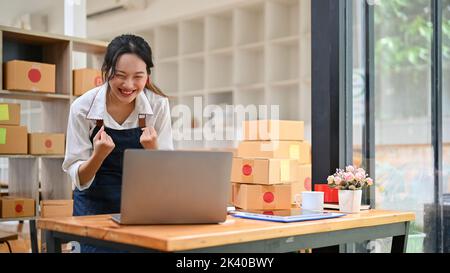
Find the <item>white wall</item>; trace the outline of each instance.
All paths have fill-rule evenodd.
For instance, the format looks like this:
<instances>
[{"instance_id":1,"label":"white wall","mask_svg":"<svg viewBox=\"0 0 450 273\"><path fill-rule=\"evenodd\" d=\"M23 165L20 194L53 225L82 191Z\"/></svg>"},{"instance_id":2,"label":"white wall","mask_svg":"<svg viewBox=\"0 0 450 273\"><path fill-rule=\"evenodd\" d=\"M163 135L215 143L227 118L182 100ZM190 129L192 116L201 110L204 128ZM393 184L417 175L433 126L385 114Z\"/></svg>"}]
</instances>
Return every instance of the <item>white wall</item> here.
<instances>
[{"instance_id":1,"label":"white wall","mask_svg":"<svg viewBox=\"0 0 450 273\"><path fill-rule=\"evenodd\" d=\"M152 26L159 24L176 20L182 17L193 16L203 13L222 9L222 8L244 3L250 3L254 0L149 0L147 8L143 10L129 10L109 16L103 16L87 20L87 37L94 39L107 39L123 33L130 32L140 31Z\"/></svg>"}]
</instances>

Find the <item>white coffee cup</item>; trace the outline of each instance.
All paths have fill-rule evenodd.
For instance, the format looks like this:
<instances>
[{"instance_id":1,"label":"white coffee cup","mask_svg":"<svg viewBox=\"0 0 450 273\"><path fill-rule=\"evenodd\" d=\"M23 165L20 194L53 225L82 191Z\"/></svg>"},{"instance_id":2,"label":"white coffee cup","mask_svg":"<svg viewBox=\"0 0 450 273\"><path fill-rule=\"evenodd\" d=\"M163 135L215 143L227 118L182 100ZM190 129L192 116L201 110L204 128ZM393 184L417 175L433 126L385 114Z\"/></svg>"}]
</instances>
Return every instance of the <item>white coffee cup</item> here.
<instances>
[{"instance_id":1,"label":"white coffee cup","mask_svg":"<svg viewBox=\"0 0 450 273\"><path fill-rule=\"evenodd\" d=\"M324 199L324 192L318 191L304 191L300 193L302 194L296 194L295 197L295 201L298 207L300 207L305 210L318 211L323 211Z\"/></svg>"}]
</instances>

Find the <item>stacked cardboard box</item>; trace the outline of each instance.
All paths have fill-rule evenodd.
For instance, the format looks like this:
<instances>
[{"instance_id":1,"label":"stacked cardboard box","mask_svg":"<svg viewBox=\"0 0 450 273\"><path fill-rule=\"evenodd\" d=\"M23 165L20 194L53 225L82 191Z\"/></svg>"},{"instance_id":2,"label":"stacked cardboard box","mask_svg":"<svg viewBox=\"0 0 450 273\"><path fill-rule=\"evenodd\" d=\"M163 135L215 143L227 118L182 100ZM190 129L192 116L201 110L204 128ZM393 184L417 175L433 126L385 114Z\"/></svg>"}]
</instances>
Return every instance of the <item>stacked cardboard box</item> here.
<instances>
[{"instance_id":1,"label":"stacked cardboard box","mask_svg":"<svg viewBox=\"0 0 450 273\"><path fill-rule=\"evenodd\" d=\"M25 61L21 60L13 60L5 63L5 89L9 90L26 91L38 92L55 93L56 85L55 77L56 75L56 66L52 64Z\"/></svg>"},{"instance_id":2,"label":"stacked cardboard box","mask_svg":"<svg viewBox=\"0 0 450 273\"><path fill-rule=\"evenodd\" d=\"M239 144L237 155L233 160L231 180L232 180L232 201L235 206L242 209L257 210L274 210L291 208L294 201L294 195L310 188L311 180L311 145L304 141L304 123L300 121L261 120L259 121L245 121L243 125L244 131L244 140Z\"/></svg>"},{"instance_id":3,"label":"stacked cardboard box","mask_svg":"<svg viewBox=\"0 0 450 273\"><path fill-rule=\"evenodd\" d=\"M27 154L27 128L23 126L20 126L20 104L0 103L0 154Z\"/></svg>"},{"instance_id":4,"label":"stacked cardboard box","mask_svg":"<svg viewBox=\"0 0 450 273\"><path fill-rule=\"evenodd\" d=\"M42 200L40 203L40 215L42 218L63 217L67 217L72 216L73 212L73 200Z\"/></svg>"}]
</instances>

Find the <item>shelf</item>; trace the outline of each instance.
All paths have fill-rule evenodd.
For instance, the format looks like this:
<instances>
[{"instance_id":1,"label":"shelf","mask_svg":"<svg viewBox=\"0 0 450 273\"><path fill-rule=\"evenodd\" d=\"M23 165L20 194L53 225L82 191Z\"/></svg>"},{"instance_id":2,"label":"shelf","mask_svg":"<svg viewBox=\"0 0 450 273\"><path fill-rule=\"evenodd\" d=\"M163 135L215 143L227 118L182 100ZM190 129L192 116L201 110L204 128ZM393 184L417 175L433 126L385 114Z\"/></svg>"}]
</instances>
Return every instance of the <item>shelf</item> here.
<instances>
[{"instance_id":1,"label":"shelf","mask_svg":"<svg viewBox=\"0 0 450 273\"><path fill-rule=\"evenodd\" d=\"M264 3L258 3L256 4L239 8L235 10L235 19L234 23L235 39L235 44L240 45L264 41L265 24L264 15L265 12L264 7Z\"/></svg>"},{"instance_id":2,"label":"shelf","mask_svg":"<svg viewBox=\"0 0 450 273\"><path fill-rule=\"evenodd\" d=\"M297 44L298 45L299 40L299 36L297 35L293 36L283 37L275 39L268 41L271 42L272 44L281 45L293 45Z\"/></svg>"},{"instance_id":3,"label":"shelf","mask_svg":"<svg viewBox=\"0 0 450 273\"><path fill-rule=\"evenodd\" d=\"M63 94L47 93L28 92L26 91L18 91L0 90L0 97L3 98L8 99L29 100L37 100L41 101L50 100L70 100L70 95Z\"/></svg>"},{"instance_id":4,"label":"shelf","mask_svg":"<svg viewBox=\"0 0 450 273\"><path fill-rule=\"evenodd\" d=\"M292 43L282 43L270 44L268 48L268 61L271 65L267 67L268 71L268 81L282 81L295 79L299 79L299 45L298 40L292 40Z\"/></svg>"},{"instance_id":5,"label":"shelf","mask_svg":"<svg viewBox=\"0 0 450 273\"><path fill-rule=\"evenodd\" d=\"M269 106L273 103L281 105L280 116L286 119L300 119L310 124L311 114L311 55L311 0L256 0L248 1L215 10L200 12L196 15L181 17L139 30L137 33L152 43L156 62L152 77L165 93L174 96L170 101L171 106L186 104L192 110L194 97L204 98L202 106L213 105L244 105L244 111L249 110L254 106L257 112L251 119L264 118L264 113L259 116L259 105ZM237 142L194 142L174 141L177 148L200 147L196 144L210 146L230 145ZM197 119L205 122L205 118L196 113ZM175 111L183 110L177 107ZM181 122L177 116L176 121Z\"/></svg>"},{"instance_id":6,"label":"shelf","mask_svg":"<svg viewBox=\"0 0 450 273\"><path fill-rule=\"evenodd\" d=\"M187 59L182 59L180 63L181 64L180 71L180 89L181 93L185 93L189 91L204 90L204 58L189 58Z\"/></svg>"},{"instance_id":7,"label":"shelf","mask_svg":"<svg viewBox=\"0 0 450 273\"><path fill-rule=\"evenodd\" d=\"M3 86L4 82L3 75L3 68L0 66L0 100L4 101L20 103L21 107L21 125L27 126L29 132L65 132L67 128L67 121L71 104L76 97L72 96L73 80L72 70L78 67L82 68L87 67L100 68L104 54L107 48L107 42L101 41L94 41L80 38L42 33L11 28L0 27L0 63L16 59L35 62L48 63L56 65L55 89L59 93L46 93L25 91L7 90ZM2 171L8 181L8 190L10 194L32 198L38 204L40 193L43 198L62 199L71 198L72 190L68 175L61 168L61 164L64 159L64 155L0 155L2 159ZM15 218L13 219L0 219L1 221L27 220L31 218ZM41 184L41 191L38 189Z\"/></svg>"},{"instance_id":8,"label":"shelf","mask_svg":"<svg viewBox=\"0 0 450 273\"><path fill-rule=\"evenodd\" d=\"M298 35L299 31L299 1L303 0L280 0L276 1L267 1L267 18L268 24L267 35L269 39L279 38L285 36Z\"/></svg>"},{"instance_id":9,"label":"shelf","mask_svg":"<svg viewBox=\"0 0 450 273\"><path fill-rule=\"evenodd\" d=\"M222 132L224 128L227 124L232 124L233 122L234 107L228 107L233 105L233 94L232 90L227 92L211 94L207 94L207 104L209 108L205 109L205 117L206 121L205 122L205 126L209 125L209 127L213 128ZM213 117L220 113L221 115L221 119L217 120ZM212 107L214 104L216 107Z\"/></svg>"},{"instance_id":10,"label":"shelf","mask_svg":"<svg viewBox=\"0 0 450 273\"><path fill-rule=\"evenodd\" d=\"M257 119L259 114L258 111L259 105L265 105L265 91L264 87L259 87L261 88L248 89L244 91L242 91L236 92L236 97L234 105L236 109L237 105L241 105L246 109L244 110L252 111L256 111L254 112L253 112L249 115L245 114L249 117L246 119L252 120ZM238 124L238 126L242 126L240 125Z\"/></svg>"},{"instance_id":11,"label":"shelf","mask_svg":"<svg viewBox=\"0 0 450 273\"><path fill-rule=\"evenodd\" d=\"M233 92L231 91L235 88L232 86L224 86L220 87L212 88L206 90L206 93L211 94L230 92Z\"/></svg>"},{"instance_id":12,"label":"shelf","mask_svg":"<svg viewBox=\"0 0 450 273\"><path fill-rule=\"evenodd\" d=\"M155 55L162 59L170 57L178 56L178 24L171 24L173 25L168 25L157 27L155 31L156 53Z\"/></svg>"},{"instance_id":13,"label":"shelf","mask_svg":"<svg viewBox=\"0 0 450 273\"><path fill-rule=\"evenodd\" d=\"M177 105L178 105L179 99L177 96L170 96L170 94L168 98L169 102L169 105L171 109Z\"/></svg>"},{"instance_id":14,"label":"shelf","mask_svg":"<svg viewBox=\"0 0 450 273\"><path fill-rule=\"evenodd\" d=\"M184 21L180 23L180 54L189 54L194 53L203 52L204 48L204 23L203 18L199 18L199 19Z\"/></svg>"},{"instance_id":15,"label":"shelf","mask_svg":"<svg viewBox=\"0 0 450 273\"><path fill-rule=\"evenodd\" d=\"M244 85L264 82L265 70L265 66L264 47L257 48L253 48L239 49L236 55L236 62L234 66L234 74L235 84L240 85Z\"/></svg>"},{"instance_id":16,"label":"shelf","mask_svg":"<svg viewBox=\"0 0 450 273\"><path fill-rule=\"evenodd\" d=\"M196 113L194 110L194 105L199 102L199 106L203 106L204 108L205 100L205 99L203 95L199 94L197 95L189 95L181 96L178 101L180 103L178 104L186 105L191 111L192 116L195 116L197 119L202 120L203 119L202 115L203 115L202 111L204 110L202 109L201 108L199 112L198 108Z\"/></svg>"},{"instance_id":17,"label":"shelf","mask_svg":"<svg viewBox=\"0 0 450 273\"><path fill-rule=\"evenodd\" d=\"M299 94L299 88L298 83L294 85L274 86L270 88L269 96L269 100L271 105L279 105L279 120L299 120L300 118L299 114L299 110L308 104L300 103Z\"/></svg>"},{"instance_id":18,"label":"shelf","mask_svg":"<svg viewBox=\"0 0 450 273\"><path fill-rule=\"evenodd\" d=\"M233 15L231 11L222 13L214 14L206 18L206 34L208 38L207 41L207 50L211 50L211 51L223 48L230 48L233 44Z\"/></svg>"},{"instance_id":19,"label":"shelf","mask_svg":"<svg viewBox=\"0 0 450 273\"><path fill-rule=\"evenodd\" d=\"M227 90L229 91L218 93L208 94L207 97L207 103L208 105L213 104L219 105L223 104L230 105L233 103L233 93L231 90Z\"/></svg>"},{"instance_id":20,"label":"shelf","mask_svg":"<svg viewBox=\"0 0 450 273\"><path fill-rule=\"evenodd\" d=\"M44 37L38 38L34 35L13 32L3 31L1 40L2 53L3 53L1 62L4 63L13 60L19 60L51 64L55 65L55 72L57 76L55 80L55 90L63 90L67 91L71 90L70 81L66 80L70 77L71 72L69 65L71 61L71 43L69 40L59 39L55 39ZM0 88L5 88L3 84Z\"/></svg>"},{"instance_id":21,"label":"shelf","mask_svg":"<svg viewBox=\"0 0 450 273\"><path fill-rule=\"evenodd\" d=\"M175 57L170 57L162 59L159 59L157 60L155 65L157 66L161 64L170 63L174 63L178 61L179 59L179 57L177 56L173 56Z\"/></svg>"},{"instance_id":22,"label":"shelf","mask_svg":"<svg viewBox=\"0 0 450 273\"><path fill-rule=\"evenodd\" d=\"M155 66L155 74L154 72L155 80L155 84L159 86L163 92L169 93L177 93L179 88L178 83L178 62L174 61L175 62L168 62L160 63Z\"/></svg>"},{"instance_id":23,"label":"shelf","mask_svg":"<svg viewBox=\"0 0 450 273\"><path fill-rule=\"evenodd\" d=\"M200 59L204 58L204 52L196 52L198 53L194 53L182 55L180 56L182 60L183 59Z\"/></svg>"},{"instance_id":24,"label":"shelf","mask_svg":"<svg viewBox=\"0 0 450 273\"><path fill-rule=\"evenodd\" d=\"M186 97L187 95L187 97L192 96L203 96L204 94L204 90L202 89L198 89L200 90L194 90L184 91L182 92L182 96Z\"/></svg>"},{"instance_id":25,"label":"shelf","mask_svg":"<svg viewBox=\"0 0 450 273\"><path fill-rule=\"evenodd\" d=\"M32 216L34 217L25 217L9 218L0 218L0 222L19 221L22 221L35 220L39 218L36 216Z\"/></svg>"},{"instance_id":26,"label":"shelf","mask_svg":"<svg viewBox=\"0 0 450 273\"><path fill-rule=\"evenodd\" d=\"M73 51L74 51L93 54L105 54L108 44L108 42L100 41L92 41L74 37L73 39L72 37L73 43Z\"/></svg>"},{"instance_id":27,"label":"shelf","mask_svg":"<svg viewBox=\"0 0 450 273\"><path fill-rule=\"evenodd\" d=\"M268 84L272 87L287 87L299 84L299 80L297 79L292 79L290 80L273 81Z\"/></svg>"},{"instance_id":28,"label":"shelf","mask_svg":"<svg viewBox=\"0 0 450 273\"><path fill-rule=\"evenodd\" d=\"M245 92L255 90L259 90L264 88L265 84L263 83L252 83L254 84L237 85L236 87L239 91L243 91Z\"/></svg>"},{"instance_id":29,"label":"shelf","mask_svg":"<svg viewBox=\"0 0 450 273\"><path fill-rule=\"evenodd\" d=\"M219 53L217 54L213 54L207 57L207 63L207 87L212 89L225 86L231 86L233 82L233 56L229 53Z\"/></svg>"},{"instance_id":30,"label":"shelf","mask_svg":"<svg viewBox=\"0 0 450 273\"><path fill-rule=\"evenodd\" d=\"M54 34L47 33L43 32L26 30L18 28L4 26L0 26L0 32L2 30L4 38L12 39L28 43L41 44L51 44L57 42L68 42L71 37Z\"/></svg>"},{"instance_id":31,"label":"shelf","mask_svg":"<svg viewBox=\"0 0 450 273\"><path fill-rule=\"evenodd\" d=\"M225 47L221 48L218 48L210 51L211 56L212 55L219 54L223 54L232 55L233 51L233 47Z\"/></svg>"},{"instance_id":32,"label":"shelf","mask_svg":"<svg viewBox=\"0 0 450 273\"><path fill-rule=\"evenodd\" d=\"M238 46L238 49L243 50L248 50L263 51L264 47L264 42L254 42L256 43L251 43L245 44Z\"/></svg>"},{"instance_id":33,"label":"shelf","mask_svg":"<svg viewBox=\"0 0 450 273\"><path fill-rule=\"evenodd\" d=\"M141 36L149 45L152 50L154 49L155 44L155 33L153 29L149 29L151 30L141 31L136 32L136 35Z\"/></svg>"}]
</instances>

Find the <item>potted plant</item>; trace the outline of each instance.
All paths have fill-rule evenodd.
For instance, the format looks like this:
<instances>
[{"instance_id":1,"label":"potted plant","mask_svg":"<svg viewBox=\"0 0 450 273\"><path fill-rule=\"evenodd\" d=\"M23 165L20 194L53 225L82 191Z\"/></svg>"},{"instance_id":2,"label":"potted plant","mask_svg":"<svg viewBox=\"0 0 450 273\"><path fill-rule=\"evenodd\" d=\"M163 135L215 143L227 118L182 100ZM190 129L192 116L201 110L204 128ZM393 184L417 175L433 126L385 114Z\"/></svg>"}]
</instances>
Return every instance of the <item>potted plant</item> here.
<instances>
[{"instance_id":1,"label":"potted plant","mask_svg":"<svg viewBox=\"0 0 450 273\"><path fill-rule=\"evenodd\" d=\"M345 168L345 170L341 169L337 169L335 174L328 177L327 179L329 187L338 189L339 208L341 212L350 213L355 213L360 211L361 202L362 196L362 188L364 188L373 185L373 180L368 176L363 168L357 168L350 165Z\"/></svg>"}]
</instances>

